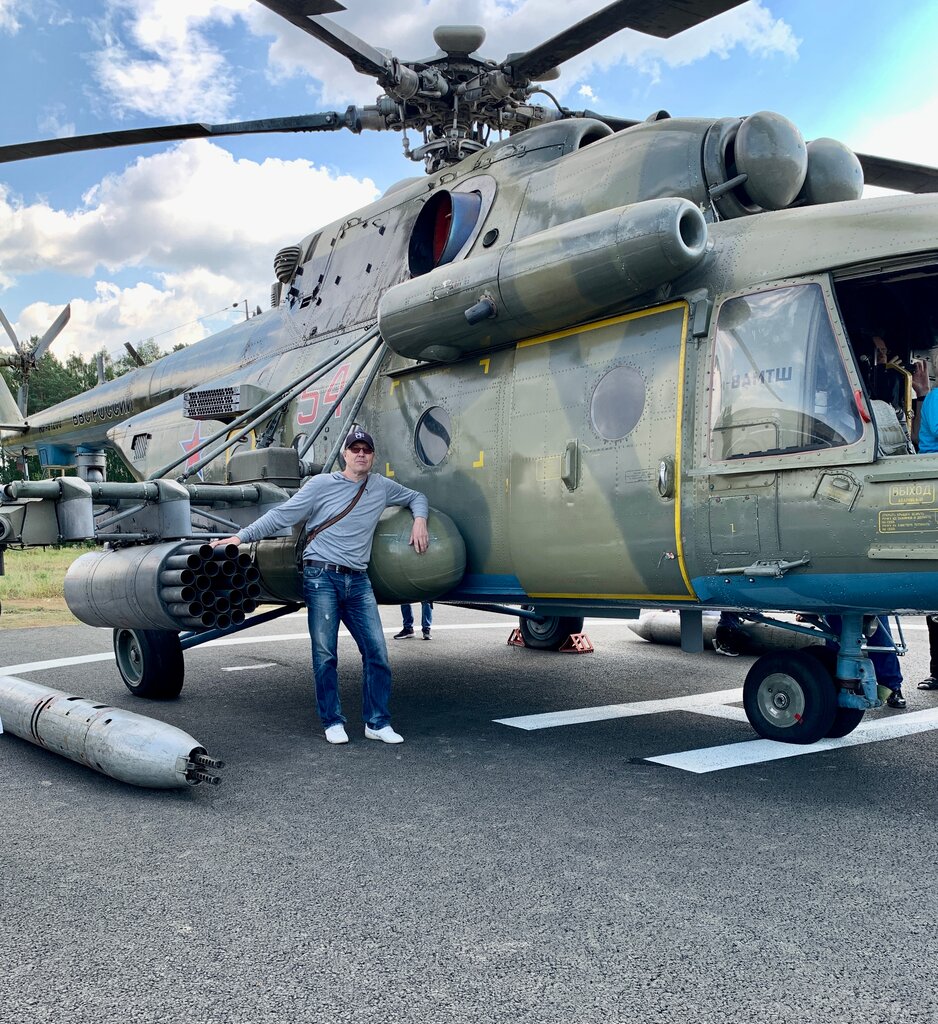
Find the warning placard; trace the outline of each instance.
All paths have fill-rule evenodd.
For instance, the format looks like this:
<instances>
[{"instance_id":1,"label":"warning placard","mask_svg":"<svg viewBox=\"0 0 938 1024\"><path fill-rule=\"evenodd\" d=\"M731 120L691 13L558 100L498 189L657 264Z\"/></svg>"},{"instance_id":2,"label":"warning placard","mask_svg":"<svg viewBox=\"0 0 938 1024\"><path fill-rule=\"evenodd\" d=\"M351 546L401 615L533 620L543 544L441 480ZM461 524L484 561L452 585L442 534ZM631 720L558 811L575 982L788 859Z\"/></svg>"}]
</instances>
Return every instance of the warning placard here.
<instances>
[{"instance_id":1,"label":"warning placard","mask_svg":"<svg viewBox=\"0 0 938 1024\"><path fill-rule=\"evenodd\" d=\"M878 513L878 532L884 534L932 532L938 532L938 509L905 509L901 510L883 510Z\"/></svg>"}]
</instances>

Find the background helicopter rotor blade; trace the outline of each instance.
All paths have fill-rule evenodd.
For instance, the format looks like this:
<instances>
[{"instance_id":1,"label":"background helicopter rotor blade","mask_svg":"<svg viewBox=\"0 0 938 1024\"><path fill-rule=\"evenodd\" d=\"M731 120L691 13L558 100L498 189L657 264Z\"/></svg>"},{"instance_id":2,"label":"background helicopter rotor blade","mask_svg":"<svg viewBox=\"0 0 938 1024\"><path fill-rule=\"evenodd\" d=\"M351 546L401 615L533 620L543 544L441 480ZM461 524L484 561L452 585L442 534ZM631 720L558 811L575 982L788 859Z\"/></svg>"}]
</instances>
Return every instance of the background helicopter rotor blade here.
<instances>
[{"instance_id":1,"label":"background helicopter rotor blade","mask_svg":"<svg viewBox=\"0 0 938 1024\"><path fill-rule=\"evenodd\" d=\"M509 55L503 63L510 65L515 78L536 78L541 74L588 49L609 36L627 27L651 35L667 38L740 4L744 0L683 0L679 4L673 0L618 0L524 53Z\"/></svg>"},{"instance_id":2,"label":"background helicopter rotor blade","mask_svg":"<svg viewBox=\"0 0 938 1024\"><path fill-rule=\"evenodd\" d=\"M68 322L70 317L70 304L67 304L53 323L47 330L37 344L31 355L31 362L35 365L39 361Z\"/></svg>"},{"instance_id":3,"label":"background helicopter rotor blade","mask_svg":"<svg viewBox=\"0 0 938 1024\"><path fill-rule=\"evenodd\" d=\"M855 153L863 169L865 184L914 193L927 193L938 192L938 168L904 162L892 159Z\"/></svg>"},{"instance_id":4,"label":"background helicopter rotor blade","mask_svg":"<svg viewBox=\"0 0 938 1024\"><path fill-rule=\"evenodd\" d=\"M133 145L176 141L193 138L206 138L232 135L274 132L331 131L348 128L356 133L361 128L353 112L356 108L350 108L344 113L333 111L298 116L219 124L192 123L151 127L60 138L0 146L0 163L68 153Z\"/></svg>"},{"instance_id":5,"label":"background helicopter rotor blade","mask_svg":"<svg viewBox=\"0 0 938 1024\"><path fill-rule=\"evenodd\" d=\"M307 8L317 6L301 0L258 0L261 4L291 23L318 39L349 60L357 71L380 80L386 76L388 57L360 38L329 19L312 14Z\"/></svg>"},{"instance_id":6,"label":"background helicopter rotor blade","mask_svg":"<svg viewBox=\"0 0 938 1024\"><path fill-rule=\"evenodd\" d=\"M22 350L20 344L12 327L2 310L0 310L0 321L11 341L18 355L22 355Z\"/></svg>"}]
</instances>

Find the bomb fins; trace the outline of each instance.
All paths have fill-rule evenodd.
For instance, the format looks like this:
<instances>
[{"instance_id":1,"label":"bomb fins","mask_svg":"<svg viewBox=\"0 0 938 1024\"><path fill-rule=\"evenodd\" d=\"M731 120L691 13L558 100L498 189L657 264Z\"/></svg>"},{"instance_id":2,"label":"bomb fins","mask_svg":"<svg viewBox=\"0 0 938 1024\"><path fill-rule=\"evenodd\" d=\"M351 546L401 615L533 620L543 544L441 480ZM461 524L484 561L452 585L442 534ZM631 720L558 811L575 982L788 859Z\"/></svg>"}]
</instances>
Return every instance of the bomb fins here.
<instances>
[{"instance_id":1,"label":"bomb fins","mask_svg":"<svg viewBox=\"0 0 938 1024\"><path fill-rule=\"evenodd\" d=\"M192 736L175 727L135 713L100 704L13 676L0 676L0 720L7 732L123 782L151 788L183 788L204 783L215 786L222 780L213 771L224 767L224 762L210 756Z\"/></svg>"}]
</instances>

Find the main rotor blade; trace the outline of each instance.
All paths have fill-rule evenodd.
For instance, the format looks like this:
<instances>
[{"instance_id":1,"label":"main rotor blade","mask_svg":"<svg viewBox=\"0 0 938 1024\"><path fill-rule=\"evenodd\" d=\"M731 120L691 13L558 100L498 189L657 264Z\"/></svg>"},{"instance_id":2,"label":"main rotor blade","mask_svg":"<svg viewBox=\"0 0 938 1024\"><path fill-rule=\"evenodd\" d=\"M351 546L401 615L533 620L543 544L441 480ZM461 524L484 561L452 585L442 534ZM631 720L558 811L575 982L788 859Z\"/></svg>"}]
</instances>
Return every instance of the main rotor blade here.
<instances>
[{"instance_id":1,"label":"main rotor blade","mask_svg":"<svg viewBox=\"0 0 938 1024\"><path fill-rule=\"evenodd\" d=\"M927 193L938 192L938 168L914 164L896 160L857 153L864 175L865 184L914 193Z\"/></svg>"},{"instance_id":2,"label":"main rotor blade","mask_svg":"<svg viewBox=\"0 0 938 1024\"><path fill-rule=\"evenodd\" d=\"M18 355L22 355L22 350L20 344L12 327L2 310L0 310L0 322L9 336Z\"/></svg>"},{"instance_id":3,"label":"main rotor blade","mask_svg":"<svg viewBox=\"0 0 938 1024\"><path fill-rule=\"evenodd\" d=\"M283 6L287 6L298 15L321 15L340 12L348 9L336 0L291 0L286 0Z\"/></svg>"},{"instance_id":4,"label":"main rotor blade","mask_svg":"<svg viewBox=\"0 0 938 1024\"><path fill-rule=\"evenodd\" d=\"M615 132L631 127L641 123L641 121L619 117L612 115L608 115L587 109L579 111L574 111L563 108L566 116L572 117L593 119L604 123Z\"/></svg>"},{"instance_id":5,"label":"main rotor blade","mask_svg":"<svg viewBox=\"0 0 938 1024\"><path fill-rule=\"evenodd\" d=\"M611 35L627 27L662 38L668 38L739 5L744 0L619 0L591 15L543 43L521 54L509 56L503 63L511 66L515 78L532 78L584 51Z\"/></svg>"},{"instance_id":6,"label":"main rotor blade","mask_svg":"<svg viewBox=\"0 0 938 1024\"><path fill-rule=\"evenodd\" d=\"M38 342L32 354L31 358L33 363L38 363L49 347L68 322L70 318L70 304L67 304L53 323Z\"/></svg>"},{"instance_id":7,"label":"main rotor blade","mask_svg":"<svg viewBox=\"0 0 938 1024\"><path fill-rule=\"evenodd\" d=\"M60 138L4 146L0 146L0 163L68 153L125 146L176 141L187 139L273 132L330 131L348 127L355 131L354 124L348 123L347 114L331 111L316 114L220 124L193 123L151 127Z\"/></svg>"},{"instance_id":8,"label":"main rotor blade","mask_svg":"<svg viewBox=\"0 0 938 1024\"><path fill-rule=\"evenodd\" d=\"M308 8L315 5L302 0L257 0L263 5L286 20L312 35L349 60L357 71L374 78L382 79L386 72L387 57L379 51L349 31L327 18L312 15Z\"/></svg>"}]
</instances>

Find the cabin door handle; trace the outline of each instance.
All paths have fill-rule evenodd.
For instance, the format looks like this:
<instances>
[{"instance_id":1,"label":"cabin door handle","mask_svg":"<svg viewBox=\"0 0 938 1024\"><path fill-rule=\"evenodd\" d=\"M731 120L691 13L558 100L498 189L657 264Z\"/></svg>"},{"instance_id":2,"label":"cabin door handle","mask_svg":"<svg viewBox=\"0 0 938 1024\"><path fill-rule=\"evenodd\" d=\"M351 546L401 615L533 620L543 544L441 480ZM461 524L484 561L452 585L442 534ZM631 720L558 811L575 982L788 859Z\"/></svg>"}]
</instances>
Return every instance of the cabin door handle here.
<instances>
[{"instance_id":1,"label":"cabin door handle","mask_svg":"<svg viewBox=\"0 0 938 1024\"><path fill-rule=\"evenodd\" d=\"M561 478L568 491L572 491L577 487L579 474L579 458L578 441L574 439L567 442L563 456Z\"/></svg>"}]
</instances>

